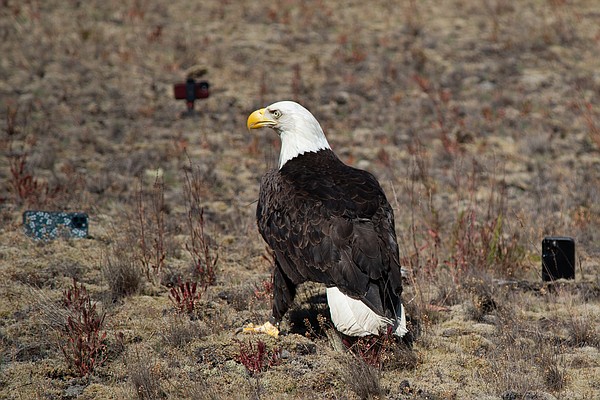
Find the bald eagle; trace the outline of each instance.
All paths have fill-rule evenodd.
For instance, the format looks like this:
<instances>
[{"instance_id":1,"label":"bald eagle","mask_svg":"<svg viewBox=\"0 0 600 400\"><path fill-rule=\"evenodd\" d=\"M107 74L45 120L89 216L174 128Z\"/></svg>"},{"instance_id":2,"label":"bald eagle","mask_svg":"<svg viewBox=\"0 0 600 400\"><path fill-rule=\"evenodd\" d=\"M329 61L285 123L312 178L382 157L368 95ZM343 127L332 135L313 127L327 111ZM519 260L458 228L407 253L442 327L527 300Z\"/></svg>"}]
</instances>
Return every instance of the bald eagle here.
<instances>
[{"instance_id":1,"label":"bald eagle","mask_svg":"<svg viewBox=\"0 0 600 400\"><path fill-rule=\"evenodd\" d=\"M247 128L252 129L267 127L274 129L281 139L281 148L278 168L269 172L262 178L256 213L259 232L275 254L275 266L273 276L273 317L278 323L292 304L298 285L309 280L325 284L331 318L338 331L349 336L378 335L390 331L400 338L407 332L404 310L401 300L402 288L398 246L394 228L393 210L376 178L368 172L344 164L333 152L318 121L306 108L292 101L282 101L255 111L248 117Z\"/></svg>"}]
</instances>

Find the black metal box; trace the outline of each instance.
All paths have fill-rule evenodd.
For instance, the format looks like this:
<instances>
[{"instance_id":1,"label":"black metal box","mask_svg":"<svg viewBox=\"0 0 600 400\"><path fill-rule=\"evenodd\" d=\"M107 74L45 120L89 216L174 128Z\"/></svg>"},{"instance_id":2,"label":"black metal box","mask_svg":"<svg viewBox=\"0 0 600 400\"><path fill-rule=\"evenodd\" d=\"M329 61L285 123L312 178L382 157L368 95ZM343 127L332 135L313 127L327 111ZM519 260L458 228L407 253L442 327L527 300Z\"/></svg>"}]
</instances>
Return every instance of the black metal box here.
<instances>
[{"instance_id":1,"label":"black metal box","mask_svg":"<svg viewBox=\"0 0 600 400\"><path fill-rule=\"evenodd\" d=\"M573 238L569 237L545 237L542 242L542 281L550 281L563 278L566 279L575 279L575 243Z\"/></svg>"}]
</instances>

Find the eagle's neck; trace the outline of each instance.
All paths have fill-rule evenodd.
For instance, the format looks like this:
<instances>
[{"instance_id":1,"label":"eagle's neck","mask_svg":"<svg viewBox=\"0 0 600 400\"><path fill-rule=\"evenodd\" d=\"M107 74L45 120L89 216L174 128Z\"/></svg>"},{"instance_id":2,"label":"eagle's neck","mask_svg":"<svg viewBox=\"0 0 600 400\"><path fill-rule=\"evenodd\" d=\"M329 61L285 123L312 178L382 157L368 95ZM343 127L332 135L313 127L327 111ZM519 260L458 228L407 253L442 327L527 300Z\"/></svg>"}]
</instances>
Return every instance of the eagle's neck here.
<instances>
[{"instance_id":1,"label":"eagle's neck","mask_svg":"<svg viewBox=\"0 0 600 400\"><path fill-rule=\"evenodd\" d=\"M331 148L320 126L318 125L310 127L312 129L303 129L299 128L292 132L280 131L281 143L281 148L279 162L279 170L285 165L285 163L294 158L305 153L314 152Z\"/></svg>"}]
</instances>

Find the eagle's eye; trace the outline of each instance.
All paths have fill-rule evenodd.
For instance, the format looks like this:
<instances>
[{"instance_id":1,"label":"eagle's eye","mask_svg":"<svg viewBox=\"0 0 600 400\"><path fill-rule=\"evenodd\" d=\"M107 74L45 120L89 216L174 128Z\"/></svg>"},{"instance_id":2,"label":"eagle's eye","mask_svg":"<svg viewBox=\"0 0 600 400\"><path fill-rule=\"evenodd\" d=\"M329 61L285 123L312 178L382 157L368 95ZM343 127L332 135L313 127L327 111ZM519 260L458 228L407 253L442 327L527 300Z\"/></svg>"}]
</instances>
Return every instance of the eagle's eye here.
<instances>
[{"instance_id":1,"label":"eagle's eye","mask_svg":"<svg viewBox=\"0 0 600 400\"><path fill-rule=\"evenodd\" d=\"M277 109L273 110L272 109L271 113L275 119L277 119L281 117L281 111Z\"/></svg>"}]
</instances>

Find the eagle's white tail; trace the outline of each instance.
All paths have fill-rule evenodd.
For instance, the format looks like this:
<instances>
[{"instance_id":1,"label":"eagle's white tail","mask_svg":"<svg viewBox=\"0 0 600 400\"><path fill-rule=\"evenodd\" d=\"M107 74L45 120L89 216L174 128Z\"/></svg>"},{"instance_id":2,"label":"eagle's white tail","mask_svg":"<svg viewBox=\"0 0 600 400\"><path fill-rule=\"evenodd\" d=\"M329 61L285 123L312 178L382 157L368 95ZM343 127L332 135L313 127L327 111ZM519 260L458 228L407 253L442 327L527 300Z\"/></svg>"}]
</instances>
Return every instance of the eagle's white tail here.
<instances>
[{"instance_id":1,"label":"eagle's white tail","mask_svg":"<svg viewBox=\"0 0 600 400\"><path fill-rule=\"evenodd\" d=\"M349 336L355 336L378 335L386 331L387 327L391 325L394 327L394 335L401 337L407 333L405 315L403 306L401 306L395 322L389 318L382 317L373 311L361 301L357 300L345 295L336 287L327 288L327 296L332 320L338 330L342 333Z\"/></svg>"},{"instance_id":2,"label":"eagle's white tail","mask_svg":"<svg viewBox=\"0 0 600 400\"><path fill-rule=\"evenodd\" d=\"M403 304L400 304L400 308L399 313L397 317L395 327L394 334L399 337L403 337L408 331L406 327L406 318Z\"/></svg>"}]
</instances>

